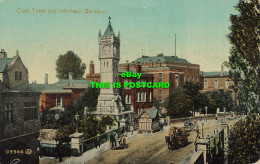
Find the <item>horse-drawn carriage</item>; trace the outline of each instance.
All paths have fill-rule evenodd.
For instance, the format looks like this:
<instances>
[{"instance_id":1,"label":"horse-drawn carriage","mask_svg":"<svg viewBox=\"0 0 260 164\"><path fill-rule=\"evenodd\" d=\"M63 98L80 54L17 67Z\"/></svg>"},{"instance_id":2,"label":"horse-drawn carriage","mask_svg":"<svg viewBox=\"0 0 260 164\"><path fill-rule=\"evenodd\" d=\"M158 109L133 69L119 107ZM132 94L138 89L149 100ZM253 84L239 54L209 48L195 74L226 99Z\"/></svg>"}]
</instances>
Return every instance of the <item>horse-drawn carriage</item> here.
<instances>
[{"instance_id":1,"label":"horse-drawn carriage","mask_svg":"<svg viewBox=\"0 0 260 164\"><path fill-rule=\"evenodd\" d=\"M122 133L119 137L118 134L114 132L114 134L113 132L110 136L110 146L112 150L114 150L118 148L122 148L125 149L126 147L126 136Z\"/></svg>"},{"instance_id":2,"label":"horse-drawn carriage","mask_svg":"<svg viewBox=\"0 0 260 164\"><path fill-rule=\"evenodd\" d=\"M184 126L180 127L171 127L169 130L169 136L165 136L166 143L168 143L168 148L169 150L173 150L173 149L177 148L182 145L187 145L188 143L188 137L190 134L190 130L188 130L188 128Z\"/></svg>"}]
</instances>

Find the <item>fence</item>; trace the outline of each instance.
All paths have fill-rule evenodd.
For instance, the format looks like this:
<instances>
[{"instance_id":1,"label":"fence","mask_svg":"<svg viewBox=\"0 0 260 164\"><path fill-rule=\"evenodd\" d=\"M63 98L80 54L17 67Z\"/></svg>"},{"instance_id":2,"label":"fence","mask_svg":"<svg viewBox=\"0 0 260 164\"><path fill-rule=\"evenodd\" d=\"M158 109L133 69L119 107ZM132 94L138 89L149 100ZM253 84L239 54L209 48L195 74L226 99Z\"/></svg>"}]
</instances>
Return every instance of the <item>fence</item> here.
<instances>
[{"instance_id":1,"label":"fence","mask_svg":"<svg viewBox=\"0 0 260 164\"><path fill-rule=\"evenodd\" d=\"M97 145L96 140L97 142L97 136L96 136L94 137L93 137L89 139L83 141L83 152L85 152L92 149L97 146L96 143ZM125 127L120 127L120 128L110 131L100 135L99 137L100 143L101 144L106 142L109 141L111 133L115 132L117 133L121 133L124 129L125 131Z\"/></svg>"},{"instance_id":2,"label":"fence","mask_svg":"<svg viewBox=\"0 0 260 164\"><path fill-rule=\"evenodd\" d=\"M224 159L224 129L222 130L218 133L215 135L214 140L213 138L210 142L209 151L209 163L212 164L216 164L223 163Z\"/></svg>"},{"instance_id":3,"label":"fence","mask_svg":"<svg viewBox=\"0 0 260 164\"><path fill-rule=\"evenodd\" d=\"M40 149L40 153L39 156L56 157L67 157L71 156L71 144L63 144L61 145L53 143L41 143L39 145ZM85 152L92 149L96 146L97 136L93 137L83 141L83 152ZM109 141L110 136L112 132L120 133L125 129L124 127L120 127L120 128L110 131L100 135L99 137L100 143L101 144L106 142Z\"/></svg>"}]
</instances>

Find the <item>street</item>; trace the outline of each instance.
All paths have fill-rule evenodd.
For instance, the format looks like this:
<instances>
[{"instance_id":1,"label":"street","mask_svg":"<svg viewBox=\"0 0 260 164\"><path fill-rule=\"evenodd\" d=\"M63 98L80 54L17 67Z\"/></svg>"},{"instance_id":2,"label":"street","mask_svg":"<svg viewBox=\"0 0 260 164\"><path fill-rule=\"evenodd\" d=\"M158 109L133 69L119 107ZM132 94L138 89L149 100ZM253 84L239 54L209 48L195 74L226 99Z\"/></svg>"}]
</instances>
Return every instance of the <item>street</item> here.
<instances>
[{"instance_id":1,"label":"street","mask_svg":"<svg viewBox=\"0 0 260 164\"><path fill-rule=\"evenodd\" d=\"M168 129L163 130L165 131L155 134L150 134L137 136L127 141L128 148L124 149L116 150L109 150L91 160L86 163L90 164L103 163L103 164L112 163L110 164L121 163L131 163L135 164L142 163L169 163L176 164L181 162L194 148L194 142L196 138L196 132L192 132L190 136L188 137L189 141L188 145L172 151L169 151L167 145L165 141L165 136L168 135ZM209 121L209 123L204 125L204 138L208 135L214 135L214 129L217 128L220 132L221 128L221 122L213 121ZM199 121L199 131L201 132L202 125Z\"/></svg>"}]
</instances>

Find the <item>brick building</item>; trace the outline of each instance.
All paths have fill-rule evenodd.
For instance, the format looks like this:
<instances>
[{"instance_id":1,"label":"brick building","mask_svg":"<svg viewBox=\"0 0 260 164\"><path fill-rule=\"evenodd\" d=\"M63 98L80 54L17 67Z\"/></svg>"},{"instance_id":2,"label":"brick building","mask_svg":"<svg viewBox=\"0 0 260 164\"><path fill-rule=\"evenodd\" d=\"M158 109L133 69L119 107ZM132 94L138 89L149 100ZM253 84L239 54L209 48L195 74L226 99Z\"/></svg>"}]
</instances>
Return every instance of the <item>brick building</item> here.
<instances>
[{"instance_id":1,"label":"brick building","mask_svg":"<svg viewBox=\"0 0 260 164\"><path fill-rule=\"evenodd\" d=\"M33 163L37 162L37 158L36 154L37 150L37 138L39 134L40 126L39 115L38 113L40 94L38 91L32 90L28 87L28 70L24 65L19 55L18 50L15 57L11 58L7 58L7 53L3 50L1 50L0 55L0 163L9 163L13 159L19 157L22 163ZM23 154L9 155L10 150L17 150L24 152ZM25 154L26 149L32 149L32 154L29 156Z\"/></svg>"},{"instance_id":2,"label":"brick building","mask_svg":"<svg viewBox=\"0 0 260 164\"><path fill-rule=\"evenodd\" d=\"M224 91L231 90L230 86L234 85L234 83L230 77L229 74L229 72L225 71L224 72L224 67L222 64L221 69L221 71L219 72L202 72L201 75L201 88L202 88L201 92L213 91L217 91L224 90Z\"/></svg>"},{"instance_id":3,"label":"brick building","mask_svg":"<svg viewBox=\"0 0 260 164\"><path fill-rule=\"evenodd\" d=\"M175 56L164 56L163 54L159 54L156 56L143 56L130 63L124 63L119 65L119 68L123 68L129 65L131 70L141 63L142 67L142 73L151 74L152 74L154 78L154 82L169 82L171 87L167 88L154 88L153 91L153 96L162 103L174 90L176 88L184 85L186 81L190 82L192 81L195 83L199 82L200 78L200 66L196 64L192 64L187 61L187 60L179 58Z\"/></svg>"},{"instance_id":4,"label":"brick building","mask_svg":"<svg viewBox=\"0 0 260 164\"><path fill-rule=\"evenodd\" d=\"M65 108L66 107L70 105L79 98L81 94L85 92L86 90L90 85L90 81L85 79L82 79L78 80L72 79L72 74L69 74L69 79L63 79L59 81L54 84L48 84L48 76L46 73L45 78L45 84L30 84L29 87L30 88L38 91L41 92L40 106L39 110L41 111L51 109L51 110L55 109L64 110Z\"/></svg>"}]
</instances>

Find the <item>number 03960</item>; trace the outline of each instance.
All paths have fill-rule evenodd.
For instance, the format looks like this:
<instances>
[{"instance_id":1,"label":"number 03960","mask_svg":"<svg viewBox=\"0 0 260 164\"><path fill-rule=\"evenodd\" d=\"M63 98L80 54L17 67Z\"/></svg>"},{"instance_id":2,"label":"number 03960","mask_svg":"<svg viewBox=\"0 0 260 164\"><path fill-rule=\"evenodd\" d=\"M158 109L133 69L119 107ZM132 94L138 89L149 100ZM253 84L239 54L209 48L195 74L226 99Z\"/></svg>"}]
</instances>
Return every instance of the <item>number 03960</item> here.
<instances>
[{"instance_id":1,"label":"number 03960","mask_svg":"<svg viewBox=\"0 0 260 164\"><path fill-rule=\"evenodd\" d=\"M15 150L6 150L6 154L23 154L25 152L23 150L19 150L13 149Z\"/></svg>"}]
</instances>

